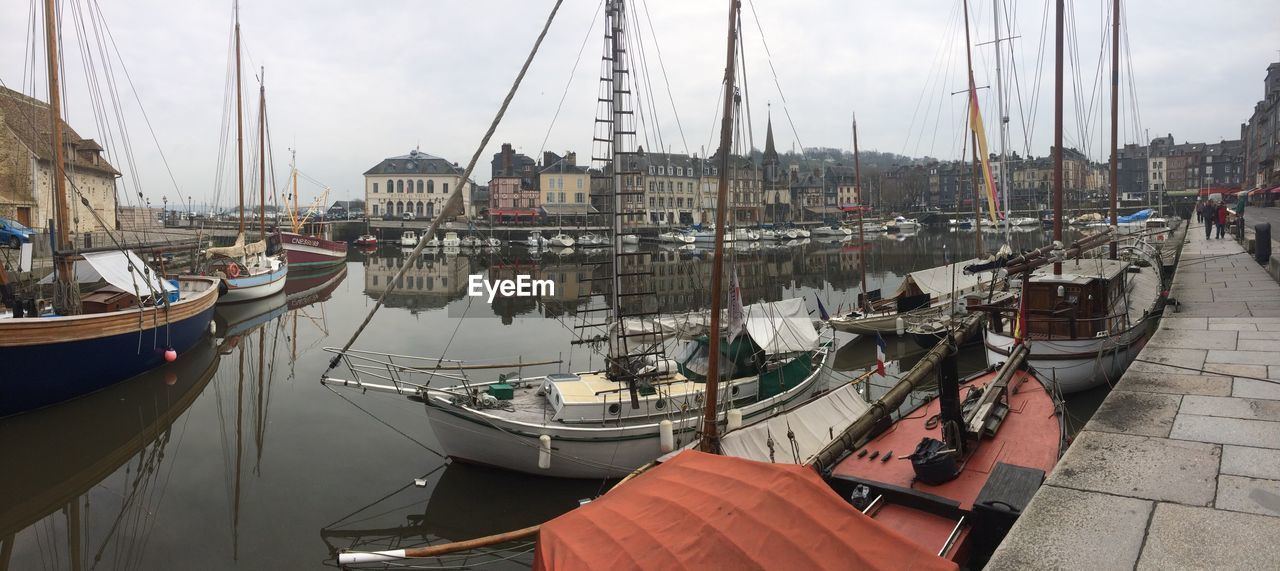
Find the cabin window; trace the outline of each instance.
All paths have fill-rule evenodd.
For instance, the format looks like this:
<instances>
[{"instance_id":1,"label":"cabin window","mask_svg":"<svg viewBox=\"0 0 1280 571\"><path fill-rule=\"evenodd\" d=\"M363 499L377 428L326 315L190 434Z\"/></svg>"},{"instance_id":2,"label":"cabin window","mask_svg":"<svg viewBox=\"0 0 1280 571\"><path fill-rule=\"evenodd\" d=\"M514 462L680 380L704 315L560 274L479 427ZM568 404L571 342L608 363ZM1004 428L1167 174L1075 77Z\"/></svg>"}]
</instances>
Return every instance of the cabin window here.
<instances>
[{"instance_id":1,"label":"cabin window","mask_svg":"<svg viewBox=\"0 0 1280 571\"><path fill-rule=\"evenodd\" d=\"M609 404L608 411L610 415L618 415L620 411L620 405L617 403Z\"/></svg>"}]
</instances>

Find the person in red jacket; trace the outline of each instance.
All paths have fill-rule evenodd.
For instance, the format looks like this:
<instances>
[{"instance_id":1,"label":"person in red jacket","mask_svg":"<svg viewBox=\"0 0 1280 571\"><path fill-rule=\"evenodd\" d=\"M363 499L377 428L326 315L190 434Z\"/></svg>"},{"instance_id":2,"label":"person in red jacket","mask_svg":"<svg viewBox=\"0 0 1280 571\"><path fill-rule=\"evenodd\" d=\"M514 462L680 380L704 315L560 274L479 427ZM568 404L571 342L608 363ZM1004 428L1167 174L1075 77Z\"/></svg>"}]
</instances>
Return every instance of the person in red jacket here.
<instances>
[{"instance_id":1,"label":"person in red jacket","mask_svg":"<svg viewBox=\"0 0 1280 571\"><path fill-rule=\"evenodd\" d=\"M1218 205L1216 214L1217 230L1217 238L1221 240L1224 236L1228 215L1228 210L1224 203Z\"/></svg>"}]
</instances>

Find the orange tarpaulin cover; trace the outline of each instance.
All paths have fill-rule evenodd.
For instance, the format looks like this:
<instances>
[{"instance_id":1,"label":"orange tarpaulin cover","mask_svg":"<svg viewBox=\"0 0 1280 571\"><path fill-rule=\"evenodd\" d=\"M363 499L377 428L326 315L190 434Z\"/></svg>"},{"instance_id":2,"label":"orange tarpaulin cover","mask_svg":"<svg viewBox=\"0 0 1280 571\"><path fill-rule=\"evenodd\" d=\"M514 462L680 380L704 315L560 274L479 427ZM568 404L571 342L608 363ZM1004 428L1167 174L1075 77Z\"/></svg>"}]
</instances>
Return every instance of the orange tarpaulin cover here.
<instances>
[{"instance_id":1,"label":"orange tarpaulin cover","mask_svg":"<svg viewBox=\"0 0 1280 571\"><path fill-rule=\"evenodd\" d=\"M830 489L810 467L765 463L692 451L686 451L596 500L555 519L540 528L533 569L863 569L955 570L956 565L927 551L856 510Z\"/></svg>"}]
</instances>

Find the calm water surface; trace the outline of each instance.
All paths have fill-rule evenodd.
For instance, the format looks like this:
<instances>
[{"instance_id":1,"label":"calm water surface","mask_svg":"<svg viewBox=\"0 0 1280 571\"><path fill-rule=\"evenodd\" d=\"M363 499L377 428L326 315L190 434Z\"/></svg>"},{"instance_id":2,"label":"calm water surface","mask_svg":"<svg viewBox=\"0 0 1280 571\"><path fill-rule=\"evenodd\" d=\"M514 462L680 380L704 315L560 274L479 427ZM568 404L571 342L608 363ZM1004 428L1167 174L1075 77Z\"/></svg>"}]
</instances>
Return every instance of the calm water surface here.
<instances>
[{"instance_id":1,"label":"calm water surface","mask_svg":"<svg viewBox=\"0 0 1280 571\"><path fill-rule=\"evenodd\" d=\"M397 396L328 388L318 383L330 357L322 348L344 343L405 260L399 248L383 248L368 254L353 253L346 267L325 274L291 275L287 293L273 299L218 309L215 334L165 367L77 401L0 421L0 568L25 569L136 568L158 569L295 568L333 567L338 548L382 549L469 538L538 524L607 489L608 482L546 479L445 462L439 455L421 405ZM580 346L571 346L576 309L604 255L572 252L534 254L520 246L482 254L442 253L413 264L402 287L377 314L355 347L389 353L488 359L563 360L565 369L583 369L600 361ZM830 311L851 304L859 289L860 257L865 256L869 287L891 291L908 271L972 257L973 234L932 231L909 237L871 237L864 248L851 241L734 252L745 303L804 295L813 310L818 297ZM666 312L699 309L707 303L708 253L643 246L654 269L655 304ZM499 299L493 304L464 295L469 274L529 274L557 281L556 295L543 299ZM846 379L875 366L874 344L840 333L836 367ZM909 340L888 338L889 378L875 378L871 393L876 397L924 353ZM1096 391L1074 398L1068 410L1081 425L1104 395ZM972 347L961 354L962 374L986 367L981 351ZM1042 245L1046 235L1037 231L1014 233L1014 249ZM994 248L1001 238L987 233L987 248ZM507 565L531 560L518 553Z\"/></svg>"}]
</instances>

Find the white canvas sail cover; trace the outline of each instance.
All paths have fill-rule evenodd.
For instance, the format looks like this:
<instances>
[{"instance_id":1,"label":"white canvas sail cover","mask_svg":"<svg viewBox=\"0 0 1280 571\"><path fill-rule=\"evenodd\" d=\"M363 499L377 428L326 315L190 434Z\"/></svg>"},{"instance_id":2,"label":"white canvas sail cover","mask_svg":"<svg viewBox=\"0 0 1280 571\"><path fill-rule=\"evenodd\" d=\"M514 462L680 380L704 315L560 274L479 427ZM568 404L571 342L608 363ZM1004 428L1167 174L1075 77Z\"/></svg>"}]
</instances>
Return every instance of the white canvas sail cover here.
<instances>
[{"instance_id":1,"label":"white canvas sail cover","mask_svg":"<svg viewBox=\"0 0 1280 571\"><path fill-rule=\"evenodd\" d=\"M262 254L266 252L267 248L266 242L261 240L245 245L243 233L239 233L233 245L224 247L210 247L205 250L205 254L210 257L219 256L237 258L246 258L250 256Z\"/></svg>"},{"instance_id":2,"label":"white canvas sail cover","mask_svg":"<svg viewBox=\"0 0 1280 571\"><path fill-rule=\"evenodd\" d=\"M820 338L809 315L803 298L794 298L775 302L766 302L753 304L746 307L746 333L768 354L812 351L818 348Z\"/></svg>"},{"instance_id":3,"label":"white canvas sail cover","mask_svg":"<svg viewBox=\"0 0 1280 571\"><path fill-rule=\"evenodd\" d=\"M142 297L161 291L167 292L176 291L175 287L162 278L131 251L112 251L82 254L83 260L77 260L74 265L75 280L79 283L95 283L102 280L122 291ZM51 273L43 279L41 283L52 283L55 275Z\"/></svg>"},{"instance_id":4,"label":"white canvas sail cover","mask_svg":"<svg viewBox=\"0 0 1280 571\"><path fill-rule=\"evenodd\" d=\"M803 298L794 298L776 302L764 302L745 306L745 332L768 354L809 351L816 349L819 343L819 335L809 315ZM624 321L624 331L629 334L647 333L663 339L671 337L690 339L707 333L709 326L709 312L688 312L646 320L629 319ZM722 310L721 335L728 334L729 311Z\"/></svg>"},{"instance_id":5,"label":"white canvas sail cover","mask_svg":"<svg viewBox=\"0 0 1280 571\"><path fill-rule=\"evenodd\" d=\"M928 294L934 299L950 297L953 291L964 292L973 288L986 281L982 279L980 275L967 275L964 271L965 266L983 262L979 257L965 261L911 272L898 290L898 295L906 293L910 285L914 284L923 293Z\"/></svg>"},{"instance_id":6,"label":"white canvas sail cover","mask_svg":"<svg viewBox=\"0 0 1280 571\"><path fill-rule=\"evenodd\" d=\"M765 462L792 464L804 464L832 441L832 435L839 435L870 408L852 383L842 387L791 411L725 434L721 436L720 447L723 455ZM792 452L792 444L788 436L789 432L793 434L798 454ZM771 439L773 444L771 457L769 443Z\"/></svg>"}]
</instances>

